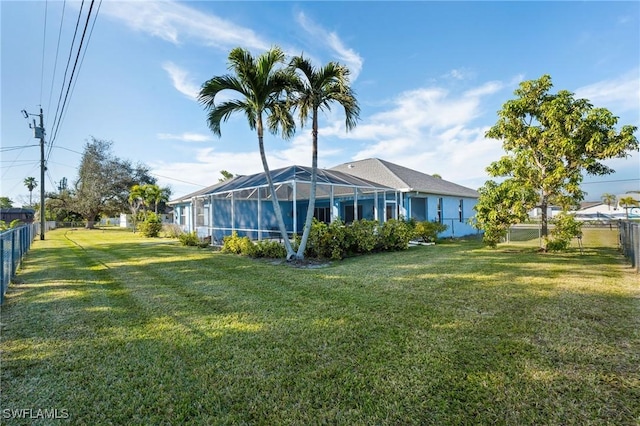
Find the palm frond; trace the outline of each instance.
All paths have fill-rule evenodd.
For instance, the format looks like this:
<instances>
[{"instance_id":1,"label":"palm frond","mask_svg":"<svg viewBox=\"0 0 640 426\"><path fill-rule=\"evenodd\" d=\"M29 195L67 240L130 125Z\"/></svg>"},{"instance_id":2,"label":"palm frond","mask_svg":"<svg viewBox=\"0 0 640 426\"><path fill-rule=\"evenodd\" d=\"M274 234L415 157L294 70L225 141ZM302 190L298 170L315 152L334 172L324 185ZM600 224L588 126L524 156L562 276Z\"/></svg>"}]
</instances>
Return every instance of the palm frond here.
<instances>
[{"instance_id":1,"label":"palm frond","mask_svg":"<svg viewBox=\"0 0 640 426\"><path fill-rule=\"evenodd\" d=\"M232 100L230 101L223 102L211 108L207 117L207 122L209 127L216 136L221 136L221 123L226 122L233 113L240 112L247 112L248 106L246 102L238 100ZM255 128L255 119L252 126L251 120L249 123L252 130Z\"/></svg>"}]
</instances>

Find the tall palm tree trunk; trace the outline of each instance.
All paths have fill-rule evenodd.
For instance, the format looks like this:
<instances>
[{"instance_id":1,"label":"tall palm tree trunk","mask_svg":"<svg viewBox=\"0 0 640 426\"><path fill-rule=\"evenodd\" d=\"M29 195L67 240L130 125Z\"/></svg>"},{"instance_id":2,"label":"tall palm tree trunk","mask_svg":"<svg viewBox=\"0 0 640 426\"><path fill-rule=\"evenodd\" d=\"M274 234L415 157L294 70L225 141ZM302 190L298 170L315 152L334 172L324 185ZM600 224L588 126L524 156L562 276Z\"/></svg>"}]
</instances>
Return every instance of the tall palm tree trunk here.
<instances>
[{"instance_id":1,"label":"tall palm tree trunk","mask_svg":"<svg viewBox=\"0 0 640 426\"><path fill-rule=\"evenodd\" d=\"M257 128L259 148L262 164L267 180L269 189L271 193L274 212L287 254L287 260L291 260L296 254L291 245L284 221L277 195L270 172L264 148L263 126L261 114L257 116Z\"/></svg>"},{"instance_id":2,"label":"tall palm tree trunk","mask_svg":"<svg viewBox=\"0 0 640 426\"><path fill-rule=\"evenodd\" d=\"M309 203L306 216L302 238L296 254L296 259L303 259L314 215L317 184L317 176L318 134L318 122L317 113L318 109L314 107L312 118L312 165L310 189Z\"/></svg>"}]
</instances>

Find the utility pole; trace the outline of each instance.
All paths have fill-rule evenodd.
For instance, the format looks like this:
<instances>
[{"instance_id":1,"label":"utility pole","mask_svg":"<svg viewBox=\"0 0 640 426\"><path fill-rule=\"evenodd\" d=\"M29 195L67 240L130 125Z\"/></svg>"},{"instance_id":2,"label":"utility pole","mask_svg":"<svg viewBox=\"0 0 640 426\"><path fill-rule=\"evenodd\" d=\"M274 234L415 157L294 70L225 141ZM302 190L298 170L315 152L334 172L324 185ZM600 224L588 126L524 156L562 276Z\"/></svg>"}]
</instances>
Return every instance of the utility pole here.
<instances>
[{"instance_id":1,"label":"utility pole","mask_svg":"<svg viewBox=\"0 0 640 426\"><path fill-rule=\"evenodd\" d=\"M39 126L36 126L34 118L33 123L33 127L30 125L34 130L34 137L40 139L41 168L40 179L40 240L45 240L45 234L46 221L45 210L45 174L46 168L45 163L44 146L45 132L44 128L43 111L42 107L40 107L40 114L32 114L27 112L26 110L22 110L22 114L27 119L29 115L38 116L39 118Z\"/></svg>"}]
</instances>

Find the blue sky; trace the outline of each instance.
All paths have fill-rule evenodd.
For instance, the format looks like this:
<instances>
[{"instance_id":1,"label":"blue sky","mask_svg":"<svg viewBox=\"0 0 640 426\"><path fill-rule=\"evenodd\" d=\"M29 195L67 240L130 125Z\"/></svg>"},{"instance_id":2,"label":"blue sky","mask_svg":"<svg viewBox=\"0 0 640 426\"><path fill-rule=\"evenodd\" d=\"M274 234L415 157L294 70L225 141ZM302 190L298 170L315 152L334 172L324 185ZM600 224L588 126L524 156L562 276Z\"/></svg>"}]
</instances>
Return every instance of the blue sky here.
<instances>
[{"instance_id":1,"label":"blue sky","mask_svg":"<svg viewBox=\"0 0 640 426\"><path fill-rule=\"evenodd\" d=\"M378 157L476 189L488 179L484 168L503 154L500 142L483 138L486 130L496 122L498 109L511 98L520 81L551 74L555 90L567 89L620 117L620 124L640 126L640 2L284 2L117 2L103 1L83 58L79 65L57 136L51 145L53 122L81 2L1 1L1 196L9 196L18 206L29 201L23 178L40 176L38 142L19 111L37 112L41 104L44 110L48 156L46 188L51 191L64 176L73 185L85 142L90 136L113 141L113 151L119 157L148 165L162 186L170 186L177 197L217 182L223 169L239 175L261 172L256 137L241 115L223 124L221 138L215 137L207 128L205 111L194 98L201 84L211 77L227 73L227 55L233 47L242 46L257 55L276 44L291 55L305 53L317 66L333 60L347 65L352 72L352 86L361 105L361 118L355 130L345 133L343 113L337 106L321 117L319 166L328 167L356 159ZM640 156L636 152L631 158L607 162L618 172L612 175L585 179L588 200L597 200L602 192L620 193L640 189ZM310 165L310 132L307 126L288 141L269 135L265 142L271 169L293 164ZM91 1L86 1L81 16L81 30Z\"/></svg>"}]
</instances>

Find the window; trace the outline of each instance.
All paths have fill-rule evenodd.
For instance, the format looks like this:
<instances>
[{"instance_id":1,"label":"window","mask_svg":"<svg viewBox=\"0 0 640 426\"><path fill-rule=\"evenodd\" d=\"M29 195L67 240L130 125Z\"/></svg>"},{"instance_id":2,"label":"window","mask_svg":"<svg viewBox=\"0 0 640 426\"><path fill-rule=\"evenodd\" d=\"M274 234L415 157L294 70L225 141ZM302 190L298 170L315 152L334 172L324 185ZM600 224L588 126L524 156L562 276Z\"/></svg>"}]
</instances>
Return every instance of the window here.
<instances>
[{"instance_id":1,"label":"window","mask_svg":"<svg viewBox=\"0 0 640 426\"><path fill-rule=\"evenodd\" d=\"M347 224L351 223L356 219L354 216L354 206L352 205L348 205L346 206L345 207L345 223ZM363 212L363 207L362 205L358 205L357 212L358 219L362 218Z\"/></svg>"},{"instance_id":2,"label":"window","mask_svg":"<svg viewBox=\"0 0 640 426\"><path fill-rule=\"evenodd\" d=\"M462 222L464 221L463 206L463 199L460 199L459 202L459 221Z\"/></svg>"},{"instance_id":3,"label":"window","mask_svg":"<svg viewBox=\"0 0 640 426\"><path fill-rule=\"evenodd\" d=\"M204 201L203 199L196 199L195 201L196 215L196 226L204 226L205 224Z\"/></svg>"},{"instance_id":4,"label":"window","mask_svg":"<svg viewBox=\"0 0 640 426\"><path fill-rule=\"evenodd\" d=\"M443 223L443 198L438 198L437 211L437 217L436 215L437 222L442 223Z\"/></svg>"},{"instance_id":5,"label":"window","mask_svg":"<svg viewBox=\"0 0 640 426\"><path fill-rule=\"evenodd\" d=\"M331 208L329 207L316 207L314 210L314 218L315 218L319 221L325 223L330 223L331 221Z\"/></svg>"}]
</instances>

